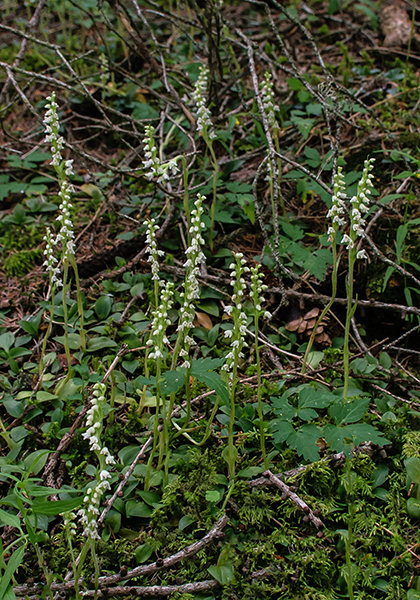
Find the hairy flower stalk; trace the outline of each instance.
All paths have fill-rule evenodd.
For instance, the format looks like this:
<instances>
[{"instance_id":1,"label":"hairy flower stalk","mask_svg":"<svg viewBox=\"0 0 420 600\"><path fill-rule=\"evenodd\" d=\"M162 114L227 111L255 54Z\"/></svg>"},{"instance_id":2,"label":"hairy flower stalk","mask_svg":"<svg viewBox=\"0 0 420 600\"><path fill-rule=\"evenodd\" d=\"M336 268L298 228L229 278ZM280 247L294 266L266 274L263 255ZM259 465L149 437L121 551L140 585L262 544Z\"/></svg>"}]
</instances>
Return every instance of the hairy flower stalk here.
<instances>
[{"instance_id":1,"label":"hairy flower stalk","mask_svg":"<svg viewBox=\"0 0 420 600\"><path fill-rule=\"evenodd\" d=\"M177 165L177 160L181 157L176 157L164 163L158 155L158 150L155 143L153 135L155 131L154 126L145 126L145 138L142 140L145 146L145 150L144 154L145 158L143 161L144 176L150 180L157 178L157 183L164 185L170 178L175 176L179 169Z\"/></svg>"},{"instance_id":2,"label":"hairy flower stalk","mask_svg":"<svg viewBox=\"0 0 420 600\"><path fill-rule=\"evenodd\" d=\"M259 334L259 319L262 315L267 318L271 318L270 312L262 310L262 306L263 299L262 295L267 288L262 282L263 276L260 270L260 266L258 263L255 267L251 267L251 293L250 295L254 305L255 346L258 382L257 394L260 436L260 443L265 470L269 469L269 463L266 455L265 440L264 426L262 404L262 392L261 369L259 346L258 338Z\"/></svg>"},{"instance_id":3,"label":"hairy flower stalk","mask_svg":"<svg viewBox=\"0 0 420 600\"><path fill-rule=\"evenodd\" d=\"M92 540L99 539L97 524L97 520L101 498L106 490L110 489L110 485L108 480L112 477L109 471L109 466L115 464L115 460L101 440L101 435L103 427L106 386L102 383L96 383L94 386L93 397L91 402L91 406L87 413L86 426L89 428L81 436L89 442L89 448L96 456L99 462L99 467L97 473L96 483L88 489L84 498L84 507L80 509L77 513L84 528L83 535Z\"/></svg>"},{"instance_id":4,"label":"hairy flower stalk","mask_svg":"<svg viewBox=\"0 0 420 600\"><path fill-rule=\"evenodd\" d=\"M153 349L148 356L156 361L156 408L153 433L153 447L148 461L145 482L145 490L149 488L152 464L159 438L159 446L160 450L159 461L159 466L163 459L163 452L165 447L166 437L168 436L166 412L166 405L164 401L161 408L160 395L160 384L162 360L167 352L167 348L169 344L169 340L166 335L166 330L171 321L167 316L173 304L174 284L171 282L167 282L161 293L159 306L153 311L153 317L150 338L146 344ZM159 432L159 422L161 409L162 407L162 416L164 425L163 430Z\"/></svg>"},{"instance_id":5,"label":"hairy flower stalk","mask_svg":"<svg viewBox=\"0 0 420 600\"><path fill-rule=\"evenodd\" d=\"M193 327L193 323L195 316L195 308L194 303L199 297L199 284L197 278L200 272L201 265L205 263L205 257L201 249L204 242L202 235L205 226L202 220L204 196L198 194L197 198L194 204L195 208L191 211L189 231L190 244L186 251L187 259L183 266L186 270L184 285L184 290L180 295L182 302L180 313L179 324L177 330L179 334L178 336L177 345L180 349L179 354L184 360L182 367L188 370L191 366L189 356L190 347L195 344L194 340L188 334ZM178 352L176 347L173 357L173 363L176 362Z\"/></svg>"},{"instance_id":6,"label":"hairy flower stalk","mask_svg":"<svg viewBox=\"0 0 420 600\"><path fill-rule=\"evenodd\" d=\"M47 243L43 254L46 258L42 266L45 266L46 270L49 275L51 287L62 287L63 283L61 277L61 270L57 267L58 261L54 254L54 242L52 236L51 231L49 227L47 227L46 234L43 239Z\"/></svg>"},{"instance_id":7,"label":"hairy flower stalk","mask_svg":"<svg viewBox=\"0 0 420 600\"><path fill-rule=\"evenodd\" d=\"M156 232L159 228L155 223L154 218L145 222L144 224L147 228L146 241L146 247L145 252L149 255L147 260L151 265L152 278L154 285L155 306L157 307L159 302L159 290L161 282L159 276L159 257L164 257L164 252L158 249L156 239Z\"/></svg>"},{"instance_id":8,"label":"hairy flower stalk","mask_svg":"<svg viewBox=\"0 0 420 600\"><path fill-rule=\"evenodd\" d=\"M88 430L81 436L89 442L89 448L97 457L99 464L96 470L96 481L87 490L83 502L83 507L76 512L80 522L84 528L82 533L87 539L80 554L78 564L74 574L76 583L79 580L87 553L90 548L95 570L95 589L98 589L99 566L95 549L95 540L100 539L97 523L102 496L110 487L111 474L108 468L116 462L107 447L101 440L101 435L103 430L106 384L97 382L94 386L92 396L91 406L87 412L86 426ZM76 599L80 597L77 585L76 587Z\"/></svg>"},{"instance_id":9,"label":"hairy flower stalk","mask_svg":"<svg viewBox=\"0 0 420 600\"><path fill-rule=\"evenodd\" d=\"M349 347L350 328L351 320L356 310L357 302L352 305L353 300L354 266L357 259L368 258L365 250L357 251L357 238L363 236L366 221L363 217L369 210L369 197L373 188L373 176L371 172L373 169L374 158L365 160L361 179L358 185L356 196L352 197L351 201L350 220L350 228L349 235L344 235L341 242L345 244L348 251L348 277L346 282L347 302L347 308L343 354L344 360L344 378L343 401L346 402L349 383L349 364L350 360Z\"/></svg>"},{"instance_id":10,"label":"hairy flower stalk","mask_svg":"<svg viewBox=\"0 0 420 600\"><path fill-rule=\"evenodd\" d=\"M197 114L197 129L204 138L214 139L216 137L212 127L211 115L210 111L207 107L207 98L206 100L209 71L206 66L201 65L199 75L195 85L194 91L192 95L192 100L195 105Z\"/></svg>"},{"instance_id":11,"label":"hairy flower stalk","mask_svg":"<svg viewBox=\"0 0 420 600\"><path fill-rule=\"evenodd\" d=\"M280 111L280 107L275 104L274 99L274 95L272 78L270 73L266 71L263 82L261 85L261 97L263 105L269 126L274 130L279 128L275 113Z\"/></svg>"},{"instance_id":12,"label":"hairy flower stalk","mask_svg":"<svg viewBox=\"0 0 420 600\"><path fill-rule=\"evenodd\" d=\"M210 116L210 111L207 106L207 90L209 71L207 67L202 65L200 68L199 76L195 84L195 88L192 96L192 100L195 105L197 117L197 130L203 138L210 153L213 170L213 197L210 211L211 221L211 225L209 233L209 240L210 250L213 250L214 224L215 212L217 197L217 184L219 173L219 168L213 145L213 139L217 138L212 126L212 122Z\"/></svg>"},{"instance_id":13,"label":"hairy flower stalk","mask_svg":"<svg viewBox=\"0 0 420 600\"><path fill-rule=\"evenodd\" d=\"M63 286L62 299L65 335L65 350L70 374L71 357L68 338L68 323L67 296L70 287L67 282L69 265L72 266L75 276L77 292L77 300L79 323L79 330L82 348L85 348L85 334L83 326L84 318L83 305L77 266L74 256L75 249L74 242L74 229L71 214L71 196L74 192L74 188L68 179L73 173L73 160L63 160L62 151L65 144L64 139L59 134L60 125L55 91L47 99L47 111L44 118L46 136L43 142L51 144L52 160L50 164L54 167L60 188L59 194L60 200L60 213L57 218L60 228L54 240L48 231L46 237L47 246L46 250L47 262L46 268L49 273L51 283ZM63 266L63 275L62 280L57 278L58 270L58 258L54 256L53 247L61 244L60 260ZM52 288L53 295L56 288Z\"/></svg>"},{"instance_id":14,"label":"hairy flower stalk","mask_svg":"<svg viewBox=\"0 0 420 600\"><path fill-rule=\"evenodd\" d=\"M266 72L261 87L261 99L263 108L267 121L268 126L271 128L273 138L277 154L280 154L280 148L279 144L280 130L276 115L280 110L279 106L275 104L273 85L271 73ZM278 177L280 184L281 166L281 161L278 156L276 165L271 164L274 159L269 155L267 165L267 179L270 184L270 193L272 204L273 226L277 223L275 203L274 200L274 177ZM284 217L288 219L283 197L280 195L281 206Z\"/></svg>"},{"instance_id":15,"label":"hairy flower stalk","mask_svg":"<svg viewBox=\"0 0 420 600\"><path fill-rule=\"evenodd\" d=\"M247 345L245 341L245 336L247 332L247 318L243 309L243 305L245 290L245 281L243 277L244 273L249 271L242 253L236 253L234 256L236 261L229 266L231 273L231 284L235 290L232 296L233 306L225 306L225 312L230 315L233 322L233 329L226 330L224 335L230 342L231 349L225 358L226 362L222 369L228 373L230 402L230 415L228 431L228 446L223 453L223 455L228 465L229 476L232 482L235 475L235 466L237 455L237 450L234 444L233 433L233 429L235 417L235 395L237 380L237 370L240 358L244 356L242 349Z\"/></svg>"},{"instance_id":16,"label":"hairy flower stalk","mask_svg":"<svg viewBox=\"0 0 420 600\"><path fill-rule=\"evenodd\" d=\"M346 202L345 183L341 165L339 166L334 177L332 203L331 207L327 214L327 218L331 218L331 224L328 229L328 240L332 246L333 260L332 283L332 294L330 300L321 313L312 331L304 356L301 372L304 373L306 368L310 352L312 348L318 327L331 308L336 297L337 291L338 270L340 260L337 253L337 235L341 228L345 226L346 222L344 216L346 212Z\"/></svg>"},{"instance_id":17,"label":"hairy flower stalk","mask_svg":"<svg viewBox=\"0 0 420 600\"><path fill-rule=\"evenodd\" d=\"M61 272L58 266L58 261L54 254L54 241L49 227L47 227L46 234L43 239L47 243L43 253L45 257L43 264L49 276L51 291L51 300L49 308L49 320L47 330L43 339L41 351L41 356L39 364L39 375L41 378L44 368L44 355L45 357L47 343L52 330L55 304L55 289L63 286L63 282L61 278Z\"/></svg>"}]
</instances>

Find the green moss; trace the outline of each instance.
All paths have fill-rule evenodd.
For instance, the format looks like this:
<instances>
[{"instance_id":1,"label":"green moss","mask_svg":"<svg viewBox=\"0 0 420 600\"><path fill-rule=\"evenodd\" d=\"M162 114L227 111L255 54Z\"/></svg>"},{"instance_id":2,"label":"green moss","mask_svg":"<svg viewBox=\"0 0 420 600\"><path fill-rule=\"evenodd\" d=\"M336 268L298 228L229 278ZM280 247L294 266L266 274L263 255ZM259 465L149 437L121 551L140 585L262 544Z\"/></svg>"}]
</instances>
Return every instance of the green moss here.
<instances>
[{"instance_id":1,"label":"green moss","mask_svg":"<svg viewBox=\"0 0 420 600\"><path fill-rule=\"evenodd\" d=\"M39 259L42 255L42 250L38 248L31 250L23 250L10 254L4 261L4 267L6 274L12 277L20 277L30 272L34 267L37 259Z\"/></svg>"}]
</instances>

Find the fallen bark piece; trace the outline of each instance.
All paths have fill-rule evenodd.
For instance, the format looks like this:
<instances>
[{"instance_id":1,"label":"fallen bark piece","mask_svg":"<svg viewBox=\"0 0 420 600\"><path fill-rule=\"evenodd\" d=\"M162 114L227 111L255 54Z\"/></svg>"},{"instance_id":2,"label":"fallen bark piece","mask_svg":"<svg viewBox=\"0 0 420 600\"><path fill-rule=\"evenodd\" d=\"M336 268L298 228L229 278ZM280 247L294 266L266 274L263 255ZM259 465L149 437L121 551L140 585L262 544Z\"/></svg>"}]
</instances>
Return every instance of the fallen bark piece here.
<instances>
[{"instance_id":1,"label":"fallen bark piece","mask_svg":"<svg viewBox=\"0 0 420 600\"><path fill-rule=\"evenodd\" d=\"M394 0L384 7L381 16L381 26L382 32L385 37L383 44L387 47L398 46L396 47L407 46L411 35L411 22L408 13L401 5L399 1Z\"/></svg>"},{"instance_id":2,"label":"fallen bark piece","mask_svg":"<svg viewBox=\"0 0 420 600\"><path fill-rule=\"evenodd\" d=\"M304 521L307 522L311 521L318 530L323 529L324 525L322 521L317 517L307 504L282 481L275 475L269 470L262 473L265 477L269 478L271 484L279 488L282 492L282 498L286 499L288 498L294 502L298 507L301 510L305 513Z\"/></svg>"}]
</instances>

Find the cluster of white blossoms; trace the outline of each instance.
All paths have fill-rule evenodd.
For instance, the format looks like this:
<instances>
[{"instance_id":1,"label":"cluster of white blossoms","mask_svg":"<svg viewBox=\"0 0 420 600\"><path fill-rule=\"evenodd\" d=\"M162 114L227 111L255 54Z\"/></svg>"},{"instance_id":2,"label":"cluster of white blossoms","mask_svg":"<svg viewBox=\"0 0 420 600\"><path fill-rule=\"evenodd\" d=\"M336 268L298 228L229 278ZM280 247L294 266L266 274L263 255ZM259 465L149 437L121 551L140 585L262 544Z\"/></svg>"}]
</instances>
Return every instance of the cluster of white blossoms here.
<instances>
[{"instance_id":1,"label":"cluster of white blossoms","mask_svg":"<svg viewBox=\"0 0 420 600\"><path fill-rule=\"evenodd\" d=\"M194 91L192 95L192 100L195 104L197 115L197 129L199 132L203 132L203 136L208 136L210 140L215 138L216 136L212 129L212 122L210 117L211 113L207 106L206 96L209 72L207 66L201 65L199 75L195 85Z\"/></svg>"},{"instance_id":2,"label":"cluster of white blossoms","mask_svg":"<svg viewBox=\"0 0 420 600\"><path fill-rule=\"evenodd\" d=\"M156 232L159 228L155 223L155 219L150 219L143 224L147 226L146 242L147 246L145 251L149 255L147 260L151 263L152 281L159 281L159 257L164 256L164 252L158 249L156 241Z\"/></svg>"},{"instance_id":3,"label":"cluster of white blossoms","mask_svg":"<svg viewBox=\"0 0 420 600\"><path fill-rule=\"evenodd\" d=\"M346 249L350 252L355 252L355 259L367 259L368 256L365 250L356 251L357 238L363 236L366 220L362 217L368 212L370 200L368 196L372 193L373 185L372 181L373 177L372 173L374 158L365 160L362 176L359 182L356 196L351 197L350 220L350 229L349 234L344 234L342 238L341 243L346 245ZM326 216L332 219L332 223L329 227L327 232L329 236L328 241L336 243L337 235L338 231L347 224L344 216L346 212L346 198L344 178L342 171L342 167L338 167L336 175L334 177L334 183L332 201L332 205Z\"/></svg>"},{"instance_id":4,"label":"cluster of white blossoms","mask_svg":"<svg viewBox=\"0 0 420 600\"><path fill-rule=\"evenodd\" d=\"M331 218L332 223L327 232L329 236L328 241L335 242L337 231L347 223L343 216L346 212L345 208L346 206L345 201L346 197L344 177L341 166L339 166L335 175L334 178L333 192L331 209L327 212L327 218Z\"/></svg>"},{"instance_id":5,"label":"cluster of white blossoms","mask_svg":"<svg viewBox=\"0 0 420 600\"><path fill-rule=\"evenodd\" d=\"M50 164L55 167L59 167L60 171L64 172L68 176L73 175L72 163L73 165L73 160L64 161L61 152L65 142L63 138L59 134L60 125L58 115L58 105L56 101L56 96L54 91L47 99L48 103L46 105L47 111L45 114L43 122L45 126L46 136L44 140L45 143L50 143L51 145L52 160Z\"/></svg>"},{"instance_id":6,"label":"cluster of white blossoms","mask_svg":"<svg viewBox=\"0 0 420 600\"><path fill-rule=\"evenodd\" d=\"M69 536L74 538L77 532L76 519L76 514L73 512L68 512L64 514L63 528L67 531Z\"/></svg>"},{"instance_id":7,"label":"cluster of white blossoms","mask_svg":"<svg viewBox=\"0 0 420 600\"><path fill-rule=\"evenodd\" d=\"M70 209L74 206L70 203L71 197L71 192L74 191L73 186L65 180L61 182L59 195L61 198L61 203L59 206L61 213L56 219L61 225L55 240L55 245L61 241L63 250L63 258L66 259L70 255L74 255L75 252L73 224L71 218Z\"/></svg>"},{"instance_id":8,"label":"cluster of white blossoms","mask_svg":"<svg viewBox=\"0 0 420 600\"><path fill-rule=\"evenodd\" d=\"M264 80L261 86L261 97L263 106L267 119L269 126L278 129L279 127L278 123L276 119L276 113L280 110L279 106L275 104L274 99L273 83L269 72L266 72Z\"/></svg>"},{"instance_id":9,"label":"cluster of white blossoms","mask_svg":"<svg viewBox=\"0 0 420 600\"><path fill-rule=\"evenodd\" d=\"M232 296L233 305L224 307L225 312L233 319L233 328L224 331L224 336L232 341L230 343L232 350L225 356L226 362L222 369L228 372L232 375L233 366L238 363L239 358L243 357L242 349L246 346L245 337L247 330L247 317L243 309L243 300L245 292L245 281L243 277L244 272L250 272L242 253L236 253L234 256L236 262L229 265L231 279L230 283L234 289L234 293Z\"/></svg>"},{"instance_id":10,"label":"cluster of white blossoms","mask_svg":"<svg viewBox=\"0 0 420 600\"><path fill-rule=\"evenodd\" d=\"M100 80L103 86L106 86L108 82L110 73L108 60L106 55L103 53L101 53L100 58Z\"/></svg>"},{"instance_id":11,"label":"cluster of white blossoms","mask_svg":"<svg viewBox=\"0 0 420 600\"><path fill-rule=\"evenodd\" d=\"M145 131L146 135L142 141L145 146L145 150L144 154L145 158L143 161L144 176L150 180L157 177L157 183L164 184L179 171L177 164L177 157L164 163L160 159L158 155L158 150L155 143L153 135L155 130L153 126L146 126Z\"/></svg>"},{"instance_id":12,"label":"cluster of white blossoms","mask_svg":"<svg viewBox=\"0 0 420 600\"><path fill-rule=\"evenodd\" d=\"M368 212L370 200L368 196L371 194L373 187L373 176L371 172L373 168L374 158L365 159L362 176L357 189L357 194L351 198L350 225L350 230L349 235L345 234L342 239L342 244L347 244L346 248L350 251L355 251L357 237L363 236L366 221L362 216ZM360 250L356 255L357 259L369 258L365 250Z\"/></svg>"},{"instance_id":13,"label":"cluster of white blossoms","mask_svg":"<svg viewBox=\"0 0 420 600\"><path fill-rule=\"evenodd\" d=\"M261 306L263 299L262 295L267 289L267 285L262 283L263 275L260 271L260 265L256 264L255 266L250 268L251 276L251 291L250 295L253 302L255 310L259 316L263 315L265 318L270 319L272 315L269 311L264 311Z\"/></svg>"},{"instance_id":14,"label":"cluster of white blossoms","mask_svg":"<svg viewBox=\"0 0 420 600\"><path fill-rule=\"evenodd\" d=\"M204 196L198 194L197 198L194 204L195 208L191 211L191 215L189 231L190 237L190 244L186 251L187 260L184 264L186 271L184 286L184 291L180 295L183 300L181 307L179 324L177 330L183 334L183 346L179 354L184 360L182 368L190 368L191 364L187 359L190 347L195 344L194 340L188 335L188 331L192 328L195 315L194 301L199 298L199 284L197 278L199 274L201 265L205 263L205 257L201 249L204 242L202 234L205 225L202 221L203 207Z\"/></svg>"},{"instance_id":15,"label":"cluster of white blossoms","mask_svg":"<svg viewBox=\"0 0 420 600\"><path fill-rule=\"evenodd\" d=\"M51 284L61 285L61 279L58 278L59 269L55 266L58 261L54 256L52 247L61 242L62 246L62 260L68 260L69 256L74 254L74 234L70 211L72 204L70 203L71 195L74 191L73 185L67 181L67 177L73 175L73 159L64 161L61 152L64 145L64 140L59 134L59 130L60 126L58 114L58 106L54 91L48 99L46 106L47 110L44 119L46 135L44 142L51 144L52 160L50 164L54 166L59 182L60 188L59 195L61 199L60 207L61 213L56 219L60 224L60 229L54 241L49 230L44 238L47 243L45 252L46 260L43 265L46 266L51 278Z\"/></svg>"},{"instance_id":16,"label":"cluster of white blossoms","mask_svg":"<svg viewBox=\"0 0 420 600\"><path fill-rule=\"evenodd\" d=\"M54 255L54 242L52 238L51 231L49 227L47 227L46 234L43 239L47 243L44 251L44 255L46 259L43 264L50 277L51 286L55 285L58 287L62 286L63 284L60 274L60 269L56 265L58 264L58 260Z\"/></svg>"},{"instance_id":17,"label":"cluster of white blossoms","mask_svg":"<svg viewBox=\"0 0 420 600\"><path fill-rule=\"evenodd\" d=\"M153 346L153 351L149 353L149 358L154 359L163 358L164 354L164 348L169 344L169 340L166 335L167 326L171 324L171 321L168 317L168 313L173 304L174 283L170 282L167 282L162 291L159 305L153 312L153 320L151 326L151 333L150 338L146 343L147 346Z\"/></svg>"},{"instance_id":18,"label":"cluster of white blossoms","mask_svg":"<svg viewBox=\"0 0 420 600\"><path fill-rule=\"evenodd\" d=\"M83 534L87 537L94 539L99 539L97 524L97 517L99 514L99 507L102 495L111 487L108 480L112 477L107 466L115 464L115 459L110 453L108 448L102 443L100 438L102 432L104 415L103 411L106 400L105 397L106 386L102 383L96 383L94 387L92 400L90 409L87 412L86 424L88 428L82 437L89 442L90 450L95 453L99 461L96 483L87 490L83 502L85 506L78 511L79 520L84 526Z\"/></svg>"}]
</instances>

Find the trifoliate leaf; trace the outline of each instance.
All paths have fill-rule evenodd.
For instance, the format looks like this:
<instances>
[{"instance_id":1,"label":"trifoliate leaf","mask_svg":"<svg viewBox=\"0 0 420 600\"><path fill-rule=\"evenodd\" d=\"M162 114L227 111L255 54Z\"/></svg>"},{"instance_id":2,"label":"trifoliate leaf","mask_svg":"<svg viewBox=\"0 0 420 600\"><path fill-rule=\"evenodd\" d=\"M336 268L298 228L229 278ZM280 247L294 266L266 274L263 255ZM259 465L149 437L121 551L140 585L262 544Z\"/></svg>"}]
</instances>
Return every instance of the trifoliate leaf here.
<instances>
[{"instance_id":1,"label":"trifoliate leaf","mask_svg":"<svg viewBox=\"0 0 420 600\"><path fill-rule=\"evenodd\" d=\"M319 461L319 450L316 443L322 434L322 429L313 424L306 424L289 434L286 441L291 448L296 449L297 453L302 456L307 460L314 462Z\"/></svg>"},{"instance_id":2,"label":"trifoliate leaf","mask_svg":"<svg viewBox=\"0 0 420 600\"><path fill-rule=\"evenodd\" d=\"M273 442L276 444L282 444L294 430L290 422L282 420L274 420L271 426L273 433Z\"/></svg>"},{"instance_id":3,"label":"trifoliate leaf","mask_svg":"<svg viewBox=\"0 0 420 600\"><path fill-rule=\"evenodd\" d=\"M360 420L366 413L370 400L369 398L361 398L359 397L345 403L339 398L329 409L330 414L334 419L337 425L345 423L354 423Z\"/></svg>"}]
</instances>

